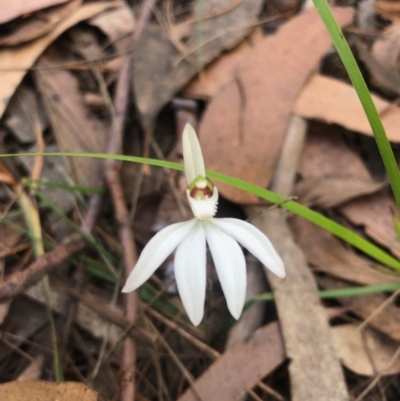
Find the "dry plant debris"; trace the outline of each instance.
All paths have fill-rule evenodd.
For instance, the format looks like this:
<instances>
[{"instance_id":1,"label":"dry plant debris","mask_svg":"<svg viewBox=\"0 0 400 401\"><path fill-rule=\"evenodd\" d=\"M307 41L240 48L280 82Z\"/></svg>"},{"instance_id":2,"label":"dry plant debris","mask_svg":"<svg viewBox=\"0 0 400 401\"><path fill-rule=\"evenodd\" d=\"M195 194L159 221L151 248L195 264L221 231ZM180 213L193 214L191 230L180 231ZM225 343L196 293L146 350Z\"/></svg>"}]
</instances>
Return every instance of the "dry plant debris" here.
<instances>
[{"instance_id":1,"label":"dry plant debris","mask_svg":"<svg viewBox=\"0 0 400 401\"><path fill-rule=\"evenodd\" d=\"M205 156L205 161L209 169L232 175L252 183L265 187L269 184L273 174L273 170L279 154L291 113L291 108L308 76L331 45L330 39L315 10L310 10L292 19L274 34L267 37L255 46L238 67L230 82L226 85L214 96L207 109L200 127L200 136ZM259 201L255 196L226 185L220 185L220 193L234 202L246 203ZM353 16L353 9L335 9L335 15L342 27L349 24ZM306 29L308 34L299 37L298 33ZM226 150L222 155L220 149L223 143Z\"/></svg>"},{"instance_id":2,"label":"dry plant debris","mask_svg":"<svg viewBox=\"0 0 400 401\"><path fill-rule=\"evenodd\" d=\"M397 401L400 397L399 383L400 323L397 291L319 300L317 290L400 283L400 276L304 219L276 210L270 211L254 196L222 184L218 217L247 218L267 232L287 265L288 279L281 283L265 275L262 267L248 256L248 298L273 290L274 301L254 304L234 325L229 316L213 264L209 257L205 318L199 327L193 327L186 316L174 285L173 258L136 294L124 299L119 292L137 257L150 238L166 225L190 218L181 172L127 163L94 159L20 156L0 160L0 401L97 400L133 401L174 400L311 401L374 400ZM332 43L315 10L296 0L270 2L263 0L139 0L13 0L0 7L0 153L67 152L98 152L155 157L181 162L181 132L187 121L198 128L207 167L278 191L327 216L400 258L400 241L392 218L397 213L367 120L332 48ZM355 52L399 163L400 11L398 2L380 0L366 4L366 17L362 6L346 0L332 10ZM34 242L21 207L21 198L39 218L45 253L35 261ZM57 350L65 383L55 383L54 355ZM50 294L44 292L39 280L50 275Z\"/></svg>"}]
</instances>

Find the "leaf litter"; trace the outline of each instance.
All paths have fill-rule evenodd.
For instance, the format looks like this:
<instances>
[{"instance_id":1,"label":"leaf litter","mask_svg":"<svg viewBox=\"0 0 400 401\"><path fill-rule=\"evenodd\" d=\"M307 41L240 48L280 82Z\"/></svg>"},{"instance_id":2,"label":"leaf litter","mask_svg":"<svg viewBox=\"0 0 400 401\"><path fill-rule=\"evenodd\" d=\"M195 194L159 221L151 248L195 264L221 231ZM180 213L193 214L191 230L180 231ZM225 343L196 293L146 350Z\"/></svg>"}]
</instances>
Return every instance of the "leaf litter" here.
<instances>
[{"instance_id":1,"label":"leaf litter","mask_svg":"<svg viewBox=\"0 0 400 401\"><path fill-rule=\"evenodd\" d=\"M232 400L296 400L311 389L308 400L320 400L319 390L329 388L330 400L342 400L346 391L357 398L367 392L391 401L398 399L398 363L391 359L399 353L400 325L396 295L384 293L339 298L319 303L315 288L334 289L399 282L399 277L328 233L297 216L289 216L289 227L268 227L273 241L285 232L277 247L288 262L297 254L297 271L281 286L260 276L261 267L249 258L249 297L268 291L270 284L275 292L275 303L256 304L232 328L213 265L209 262L205 321L195 329L188 322L174 287L173 260L167 260L163 271L143 286L135 303L134 327L130 329L132 315L123 315L128 303L119 295L121 262L135 245L139 251L162 226L189 218L182 174L154 168L149 174L139 166L126 163L121 171L124 194L110 197L105 190L105 163L93 159L19 158L6 161L1 171L0 206L1 210L0 257L2 313L0 353L1 381L0 398L11 401L97 399L131 400L175 399ZM9 2L0 17L1 135L1 153L46 151L107 152L121 112L118 101L121 88L132 89L119 147L124 154L157 156L180 162L180 134L186 121L198 126L207 168L263 186L276 185L277 161L294 114L308 134L301 151L301 141L294 145L301 155L293 192L298 201L330 217L400 257L400 247L393 219L394 203L376 153L369 152L371 131L351 86L342 80L342 71L333 71L329 77L315 72L331 48L331 42L315 11L296 11L296 7L276 11L261 0L194 2L144 0L132 9L128 3L119 1L43 0L32 2ZM399 108L392 95L397 93L393 77L398 71L398 10L392 2L377 1L377 13L391 22L358 49L357 57L365 66L373 97L391 142L398 144ZM220 216L244 218L244 212L262 211L253 221L273 221L272 213L256 197L221 184ZM40 213L46 255L34 262L31 243L15 192L16 184ZM50 337L56 335L66 383L50 383L54 378ZM50 303L55 319L55 329L50 329L45 305L49 302L37 282L48 271L51 279ZM332 9L341 27L350 26L356 10L350 7ZM136 244L117 239L122 223L134 228ZM133 47L133 64L121 86L120 72ZM307 371L314 358L330 361L324 370ZM312 293L286 295L285 291L296 291L304 281ZM130 215L123 223L118 217L118 208L128 206ZM21 289L6 297L7 283ZM126 334L136 350L126 354ZM338 362L346 366L347 391ZM301 309L291 307L290 301L300 299ZM336 388L323 386L335 377ZM28 177L41 178L36 182L23 180ZM299 262L308 273L302 276ZM116 95L115 111L110 101ZM309 325L318 320L318 330ZM303 356L307 363L297 366Z\"/></svg>"}]
</instances>

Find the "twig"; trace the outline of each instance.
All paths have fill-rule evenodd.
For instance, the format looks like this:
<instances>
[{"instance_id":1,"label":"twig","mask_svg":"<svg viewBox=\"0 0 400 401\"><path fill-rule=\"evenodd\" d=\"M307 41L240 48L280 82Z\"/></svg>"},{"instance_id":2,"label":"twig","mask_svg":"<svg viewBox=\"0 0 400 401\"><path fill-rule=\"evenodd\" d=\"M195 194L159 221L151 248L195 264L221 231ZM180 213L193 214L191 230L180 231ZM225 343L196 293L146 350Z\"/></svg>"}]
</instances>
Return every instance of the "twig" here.
<instances>
[{"instance_id":1,"label":"twig","mask_svg":"<svg viewBox=\"0 0 400 401\"><path fill-rule=\"evenodd\" d=\"M115 211L115 216L119 227L118 232L122 246L124 258L124 277L128 277L137 260L137 256L132 229L130 223L129 212L125 203L121 180L120 181L119 170L120 163L114 160L107 160L105 164L105 174L108 186L110 190ZM111 154L115 154L121 151L122 137L122 132L126 116L129 96L130 80L130 75L132 68L132 57L126 56L118 77L114 100L114 109L115 111L112 126L109 135L109 140L107 152ZM121 388L120 401L132 401L135 397L135 384L134 379L136 352L134 341L130 337L126 337L124 341L122 356L121 367L123 374L123 379L121 383ZM143 4L137 26L133 35L130 50L133 51L142 33L149 21L151 14L151 10L154 4L154 0L146 0ZM135 321L137 304L137 294L133 292L124 295L125 316L131 322Z\"/></svg>"},{"instance_id":2,"label":"twig","mask_svg":"<svg viewBox=\"0 0 400 401\"><path fill-rule=\"evenodd\" d=\"M3 303L20 294L35 284L47 274L51 272L56 267L75 253L83 249L85 243L81 237L77 234L72 234L61 244L55 247L55 249L46 253L28 266L24 271L13 274L6 278L6 280L0 284L0 303Z\"/></svg>"}]
</instances>

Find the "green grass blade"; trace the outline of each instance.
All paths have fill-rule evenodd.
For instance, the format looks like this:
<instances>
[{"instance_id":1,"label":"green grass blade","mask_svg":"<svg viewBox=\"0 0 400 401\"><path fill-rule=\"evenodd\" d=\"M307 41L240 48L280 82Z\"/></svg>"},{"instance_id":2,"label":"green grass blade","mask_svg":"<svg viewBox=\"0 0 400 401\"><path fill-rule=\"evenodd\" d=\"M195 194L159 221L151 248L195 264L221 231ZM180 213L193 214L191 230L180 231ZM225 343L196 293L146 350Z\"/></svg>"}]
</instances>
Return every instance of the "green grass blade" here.
<instances>
[{"instance_id":1,"label":"green grass blade","mask_svg":"<svg viewBox=\"0 0 400 401\"><path fill-rule=\"evenodd\" d=\"M383 126L364 79L350 48L326 1L327 0L313 0L315 6L328 32L345 67L355 89L370 124L392 188L397 207L400 211L400 173L394 155Z\"/></svg>"},{"instance_id":2,"label":"green grass blade","mask_svg":"<svg viewBox=\"0 0 400 401\"><path fill-rule=\"evenodd\" d=\"M396 270L400 270L400 261L370 242L330 219L294 201L289 201L282 204L282 207L308 220L347 242L371 257L383 264ZM54 152L50 153L31 153L9 154L0 154L0 157L25 156L47 156L80 157L87 157L105 159L111 159L146 164L166 168L183 171L183 165L178 163L154 159L131 156L94 153L83 153ZM285 198L268 190L262 188L239 179L211 171L207 171L208 177L246 191L273 203L281 203L285 201Z\"/></svg>"}]
</instances>

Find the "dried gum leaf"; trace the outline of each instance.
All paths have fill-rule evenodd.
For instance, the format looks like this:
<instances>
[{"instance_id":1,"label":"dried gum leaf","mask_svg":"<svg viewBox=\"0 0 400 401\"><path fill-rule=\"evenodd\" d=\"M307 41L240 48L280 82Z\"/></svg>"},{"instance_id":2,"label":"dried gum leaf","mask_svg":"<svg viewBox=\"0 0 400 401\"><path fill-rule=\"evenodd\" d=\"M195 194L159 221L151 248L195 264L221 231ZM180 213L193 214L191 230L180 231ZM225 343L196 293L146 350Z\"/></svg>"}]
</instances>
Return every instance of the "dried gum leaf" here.
<instances>
[{"instance_id":1,"label":"dried gum leaf","mask_svg":"<svg viewBox=\"0 0 400 401\"><path fill-rule=\"evenodd\" d=\"M325 209L336 207L361 196L375 193L387 185L387 182L375 182L371 180L364 180L349 176L330 176L326 177L305 179L296 185L295 192L301 203L310 206L318 206Z\"/></svg>"},{"instance_id":2,"label":"dried gum leaf","mask_svg":"<svg viewBox=\"0 0 400 401\"><path fill-rule=\"evenodd\" d=\"M334 347L339 357L347 368L360 375L371 376L377 372L386 375L392 375L400 372L400 360L396 360L392 365L391 361L398 348L398 344L372 329L368 327L361 332L355 325L347 324L334 327L331 330Z\"/></svg>"},{"instance_id":3,"label":"dried gum leaf","mask_svg":"<svg viewBox=\"0 0 400 401\"><path fill-rule=\"evenodd\" d=\"M310 10L292 19L280 28L278 32L264 39L254 47L244 62L239 65L234 79L220 90L209 104L200 127L200 139L205 157L205 163L209 169L234 176L265 188L269 184L289 122L294 103L306 79L322 57L330 48L331 40L315 9ZM224 184L219 184L220 193L234 202L250 203L259 202L257 197ZM354 14L353 9L332 8L336 18L341 27L351 23ZM307 35L299 35L299 32L307 32Z\"/></svg>"},{"instance_id":4,"label":"dried gum leaf","mask_svg":"<svg viewBox=\"0 0 400 401\"><path fill-rule=\"evenodd\" d=\"M329 123L334 123L340 125L352 131L358 132L369 136L373 136L372 130L354 88L350 85L337 80L319 75L314 75L304 87L301 92L296 102L294 109L294 113L304 118L319 120ZM396 143L400 142L400 131L398 128L400 125L400 108L392 105L388 102L373 94L372 98L384 125L389 140Z\"/></svg>"}]
</instances>

